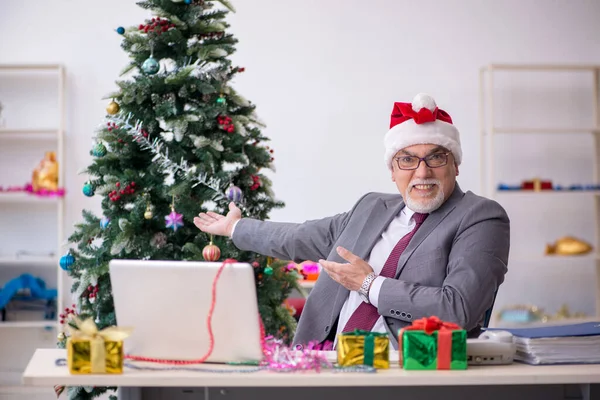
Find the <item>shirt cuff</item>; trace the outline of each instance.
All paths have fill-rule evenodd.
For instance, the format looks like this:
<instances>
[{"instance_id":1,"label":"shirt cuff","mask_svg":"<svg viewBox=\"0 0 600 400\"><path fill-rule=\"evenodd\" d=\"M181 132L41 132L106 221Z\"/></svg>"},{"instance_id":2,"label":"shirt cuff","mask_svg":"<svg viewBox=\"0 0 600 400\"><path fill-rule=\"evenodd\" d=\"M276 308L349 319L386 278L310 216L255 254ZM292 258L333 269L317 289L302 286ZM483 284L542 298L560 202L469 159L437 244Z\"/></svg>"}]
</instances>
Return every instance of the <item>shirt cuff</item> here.
<instances>
[{"instance_id":1,"label":"shirt cuff","mask_svg":"<svg viewBox=\"0 0 600 400\"><path fill-rule=\"evenodd\" d=\"M383 283L386 278L381 276L377 276L374 281L373 281L369 290L369 300L372 305L377 308L378 306L378 300L381 287Z\"/></svg>"},{"instance_id":2,"label":"shirt cuff","mask_svg":"<svg viewBox=\"0 0 600 400\"><path fill-rule=\"evenodd\" d=\"M230 238L233 238L233 236L237 223L241 220L236 220L238 221L234 222L234 225L233 225L231 233Z\"/></svg>"}]
</instances>

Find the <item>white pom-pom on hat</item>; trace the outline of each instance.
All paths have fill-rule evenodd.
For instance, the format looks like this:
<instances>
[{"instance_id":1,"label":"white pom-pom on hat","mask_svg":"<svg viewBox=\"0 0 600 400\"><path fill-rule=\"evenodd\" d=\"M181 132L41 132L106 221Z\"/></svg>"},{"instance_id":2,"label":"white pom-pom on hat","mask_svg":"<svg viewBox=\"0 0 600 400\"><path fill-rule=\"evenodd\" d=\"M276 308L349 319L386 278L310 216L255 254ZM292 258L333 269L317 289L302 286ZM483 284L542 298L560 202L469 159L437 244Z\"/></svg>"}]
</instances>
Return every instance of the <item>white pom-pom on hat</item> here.
<instances>
[{"instance_id":1,"label":"white pom-pom on hat","mask_svg":"<svg viewBox=\"0 0 600 400\"><path fill-rule=\"evenodd\" d=\"M419 112L422 108L426 108L433 112L437 106L436 102L430 95L423 93L419 93L413 98L412 103L412 108L415 112Z\"/></svg>"}]
</instances>

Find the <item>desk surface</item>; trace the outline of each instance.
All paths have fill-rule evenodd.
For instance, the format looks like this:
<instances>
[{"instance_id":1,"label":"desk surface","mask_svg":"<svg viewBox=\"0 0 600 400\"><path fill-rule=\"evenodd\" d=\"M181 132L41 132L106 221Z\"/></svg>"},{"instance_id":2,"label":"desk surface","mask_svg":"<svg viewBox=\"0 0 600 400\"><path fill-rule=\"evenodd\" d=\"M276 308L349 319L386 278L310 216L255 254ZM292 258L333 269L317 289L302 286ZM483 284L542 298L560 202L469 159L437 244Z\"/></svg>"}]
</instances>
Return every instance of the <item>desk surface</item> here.
<instances>
[{"instance_id":1,"label":"desk surface","mask_svg":"<svg viewBox=\"0 0 600 400\"><path fill-rule=\"evenodd\" d=\"M505 366L480 366L458 371L406 371L399 368L397 364L386 370L380 370L376 373L334 372L325 370L318 373L311 371L289 373L266 371L247 373L231 373L184 371L151 371L127 369L121 375L71 375L66 366L56 366L56 360L66 358L66 351L59 349L37 349L30 361L23 375L23 384L33 386L52 386L56 384L90 386L155 387L285 387L382 386L451 386L474 385L564 384L600 383L600 365L533 366L517 363ZM240 371L239 367L206 364L191 367L226 371Z\"/></svg>"}]
</instances>

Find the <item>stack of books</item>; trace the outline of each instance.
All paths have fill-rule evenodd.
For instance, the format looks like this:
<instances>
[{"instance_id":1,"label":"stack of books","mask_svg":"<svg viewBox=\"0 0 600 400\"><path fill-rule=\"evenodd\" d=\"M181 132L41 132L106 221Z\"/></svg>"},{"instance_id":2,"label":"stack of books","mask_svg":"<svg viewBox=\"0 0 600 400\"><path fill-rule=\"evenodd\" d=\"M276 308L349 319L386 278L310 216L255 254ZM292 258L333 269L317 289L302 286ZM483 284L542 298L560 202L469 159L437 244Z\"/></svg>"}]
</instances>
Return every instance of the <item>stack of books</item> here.
<instances>
[{"instance_id":1,"label":"stack of books","mask_svg":"<svg viewBox=\"0 0 600 400\"><path fill-rule=\"evenodd\" d=\"M515 360L535 365L546 364L600 364L600 320L596 322L529 328L503 329L513 334L517 349Z\"/></svg>"}]
</instances>

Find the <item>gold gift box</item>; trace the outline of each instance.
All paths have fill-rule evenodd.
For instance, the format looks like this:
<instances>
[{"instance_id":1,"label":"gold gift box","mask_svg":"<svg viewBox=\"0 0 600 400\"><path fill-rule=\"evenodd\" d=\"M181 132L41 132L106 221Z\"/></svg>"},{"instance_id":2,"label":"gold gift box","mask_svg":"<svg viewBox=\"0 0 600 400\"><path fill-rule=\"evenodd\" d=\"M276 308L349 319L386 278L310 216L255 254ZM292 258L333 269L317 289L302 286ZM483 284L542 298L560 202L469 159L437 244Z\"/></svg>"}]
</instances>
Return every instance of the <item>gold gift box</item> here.
<instances>
[{"instance_id":1,"label":"gold gift box","mask_svg":"<svg viewBox=\"0 0 600 400\"><path fill-rule=\"evenodd\" d=\"M386 333L372 332L356 330L357 331L340 334L338 337L337 352L337 361L340 366L367 365L372 366L377 369L389 369L389 338Z\"/></svg>"},{"instance_id":2,"label":"gold gift box","mask_svg":"<svg viewBox=\"0 0 600 400\"><path fill-rule=\"evenodd\" d=\"M67 362L69 370L71 374L123 374L123 341L107 341L95 339L91 340L81 339L69 338L67 342Z\"/></svg>"}]
</instances>

